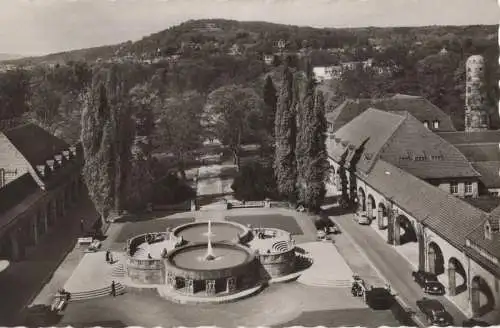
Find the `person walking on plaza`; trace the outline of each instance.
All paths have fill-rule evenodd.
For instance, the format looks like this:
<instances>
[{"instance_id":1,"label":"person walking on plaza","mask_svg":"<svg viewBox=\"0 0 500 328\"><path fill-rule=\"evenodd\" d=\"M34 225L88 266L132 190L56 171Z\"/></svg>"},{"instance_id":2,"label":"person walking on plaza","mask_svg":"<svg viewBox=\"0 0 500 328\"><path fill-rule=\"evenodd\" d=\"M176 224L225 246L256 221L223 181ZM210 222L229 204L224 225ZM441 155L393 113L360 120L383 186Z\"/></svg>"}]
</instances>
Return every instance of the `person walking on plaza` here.
<instances>
[{"instance_id":1,"label":"person walking on plaza","mask_svg":"<svg viewBox=\"0 0 500 328\"><path fill-rule=\"evenodd\" d=\"M116 297L116 290L115 281L113 280L111 284L111 295L114 297Z\"/></svg>"},{"instance_id":2,"label":"person walking on plaza","mask_svg":"<svg viewBox=\"0 0 500 328\"><path fill-rule=\"evenodd\" d=\"M109 263L112 264L114 263L113 253L110 251L109 252Z\"/></svg>"},{"instance_id":3,"label":"person walking on plaza","mask_svg":"<svg viewBox=\"0 0 500 328\"><path fill-rule=\"evenodd\" d=\"M81 232L84 232L84 222L83 217L80 221L80 224Z\"/></svg>"},{"instance_id":4,"label":"person walking on plaza","mask_svg":"<svg viewBox=\"0 0 500 328\"><path fill-rule=\"evenodd\" d=\"M106 252L105 259L106 257L106 262L109 263L110 263L110 252L108 249Z\"/></svg>"}]
</instances>

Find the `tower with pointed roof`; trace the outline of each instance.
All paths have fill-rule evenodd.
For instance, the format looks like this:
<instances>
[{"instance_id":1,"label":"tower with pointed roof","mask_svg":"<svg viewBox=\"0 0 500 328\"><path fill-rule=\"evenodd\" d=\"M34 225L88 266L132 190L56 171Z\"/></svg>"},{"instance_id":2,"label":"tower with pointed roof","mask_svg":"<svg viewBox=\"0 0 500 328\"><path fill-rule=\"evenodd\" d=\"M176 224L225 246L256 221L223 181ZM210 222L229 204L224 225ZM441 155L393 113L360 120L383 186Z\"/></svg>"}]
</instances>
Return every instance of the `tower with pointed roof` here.
<instances>
[{"instance_id":1,"label":"tower with pointed roof","mask_svg":"<svg viewBox=\"0 0 500 328\"><path fill-rule=\"evenodd\" d=\"M468 58L466 62L466 98L465 121L465 132L483 131L489 129L490 121L488 112L485 103L485 92L484 88L485 74L485 64L484 57L480 55L473 55Z\"/></svg>"}]
</instances>

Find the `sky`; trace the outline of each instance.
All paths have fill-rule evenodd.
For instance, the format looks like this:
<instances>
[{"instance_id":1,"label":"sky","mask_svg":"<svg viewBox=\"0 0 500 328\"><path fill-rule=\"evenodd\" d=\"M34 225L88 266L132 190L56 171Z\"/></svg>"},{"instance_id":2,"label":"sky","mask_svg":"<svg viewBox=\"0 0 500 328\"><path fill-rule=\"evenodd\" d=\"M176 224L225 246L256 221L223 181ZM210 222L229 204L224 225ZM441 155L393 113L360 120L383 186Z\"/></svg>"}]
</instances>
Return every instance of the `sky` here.
<instances>
[{"instance_id":1,"label":"sky","mask_svg":"<svg viewBox=\"0 0 500 328\"><path fill-rule=\"evenodd\" d=\"M444 25L498 24L500 20L500 8L496 0L0 0L0 53L27 55L38 55L68 50L118 43L130 40L134 41L190 19L209 18L221 18L252 21L266 21L278 23L319 27L403 26Z\"/></svg>"}]
</instances>

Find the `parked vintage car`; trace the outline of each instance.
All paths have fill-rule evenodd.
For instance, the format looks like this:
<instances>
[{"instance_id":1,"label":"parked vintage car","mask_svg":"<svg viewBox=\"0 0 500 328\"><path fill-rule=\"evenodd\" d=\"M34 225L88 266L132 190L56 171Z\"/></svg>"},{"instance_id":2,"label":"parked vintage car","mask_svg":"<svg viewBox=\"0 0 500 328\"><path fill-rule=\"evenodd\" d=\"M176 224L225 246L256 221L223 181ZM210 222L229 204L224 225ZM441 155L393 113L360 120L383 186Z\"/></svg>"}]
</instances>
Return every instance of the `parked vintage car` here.
<instances>
[{"instance_id":1,"label":"parked vintage car","mask_svg":"<svg viewBox=\"0 0 500 328\"><path fill-rule=\"evenodd\" d=\"M415 303L418 307L426 317L429 323L432 325L440 326L441 327L450 326L454 324L452 316L447 312L442 303L435 299L430 299L425 297Z\"/></svg>"},{"instance_id":2,"label":"parked vintage car","mask_svg":"<svg viewBox=\"0 0 500 328\"><path fill-rule=\"evenodd\" d=\"M371 224L371 220L370 219L365 212L361 212L361 213L356 212L355 215L355 220L358 224L363 225L369 225Z\"/></svg>"},{"instance_id":3,"label":"parked vintage car","mask_svg":"<svg viewBox=\"0 0 500 328\"><path fill-rule=\"evenodd\" d=\"M424 292L433 295L445 295L445 288L438 280L436 275L429 272L418 270L420 271L412 271L412 275L415 282L420 285Z\"/></svg>"}]
</instances>

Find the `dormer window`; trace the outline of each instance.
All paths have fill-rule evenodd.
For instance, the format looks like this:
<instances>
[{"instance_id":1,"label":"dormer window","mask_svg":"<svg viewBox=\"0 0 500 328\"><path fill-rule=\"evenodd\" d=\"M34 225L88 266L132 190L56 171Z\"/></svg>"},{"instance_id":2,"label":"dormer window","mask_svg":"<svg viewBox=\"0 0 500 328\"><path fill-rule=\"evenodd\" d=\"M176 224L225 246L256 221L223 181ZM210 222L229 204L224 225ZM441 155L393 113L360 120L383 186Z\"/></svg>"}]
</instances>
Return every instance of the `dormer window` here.
<instances>
[{"instance_id":1,"label":"dormer window","mask_svg":"<svg viewBox=\"0 0 500 328\"><path fill-rule=\"evenodd\" d=\"M434 129L438 129L439 127L439 122L440 121L437 120L433 121L433 127Z\"/></svg>"},{"instance_id":2,"label":"dormer window","mask_svg":"<svg viewBox=\"0 0 500 328\"><path fill-rule=\"evenodd\" d=\"M492 235L491 226L489 222L490 221L486 221L484 227L484 232L485 238L490 240L492 239Z\"/></svg>"},{"instance_id":3,"label":"dormer window","mask_svg":"<svg viewBox=\"0 0 500 328\"><path fill-rule=\"evenodd\" d=\"M429 128L429 122L428 121L424 121L423 123L426 128Z\"/></svg>"}]
</instances>

